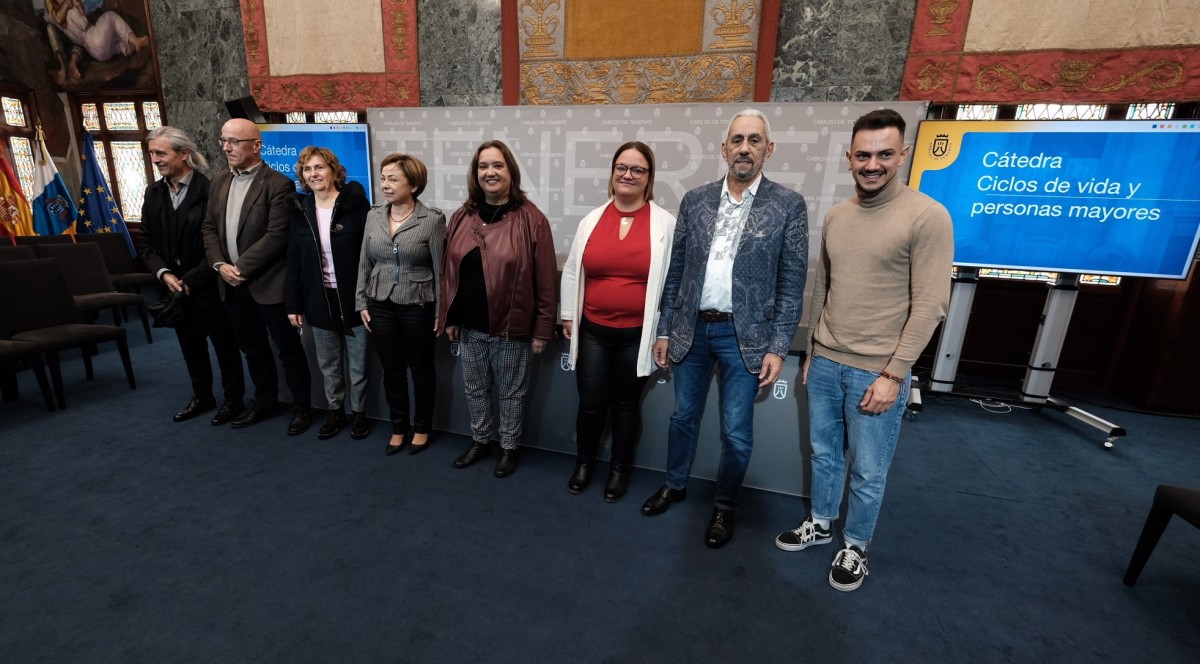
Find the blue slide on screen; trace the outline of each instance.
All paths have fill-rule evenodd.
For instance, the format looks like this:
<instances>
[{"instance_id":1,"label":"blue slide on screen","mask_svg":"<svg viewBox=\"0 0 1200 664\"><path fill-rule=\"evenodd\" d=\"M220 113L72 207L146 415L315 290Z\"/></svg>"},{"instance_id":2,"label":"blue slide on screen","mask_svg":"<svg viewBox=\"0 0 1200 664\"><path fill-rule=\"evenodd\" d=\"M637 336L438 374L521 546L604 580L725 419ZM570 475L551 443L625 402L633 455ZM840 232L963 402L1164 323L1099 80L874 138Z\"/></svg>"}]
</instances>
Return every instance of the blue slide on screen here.
<instances>
[{"instance_id":1,"label":"blue slide on screen","mask_svg":"<svg viewBox=\"0 0 1200 664\"><path fill-rule=\"evenodd\" d=\"M271 167L295 181L297 180L296 165L299 154L305 147L314 146L329 148L347 171L347 181L355 181L362 185L370 201L374 202L371 184L371 165L367 124L260 124L259 128L262 133L262 158Z\"/></svg>"},{"instance_id":2,"label":"blue slide on screen","mask_svg":"<svg viewBox=\"0 0 1200 664\"><path fill-rule=\"evenodd\" d=\"M947 206L954 224L956 265L1112 275L1185 278L1200 237L1200 126L1195 121L961 122L923 122L913 152L911 185Z\"/></svg>"}]
</instances>

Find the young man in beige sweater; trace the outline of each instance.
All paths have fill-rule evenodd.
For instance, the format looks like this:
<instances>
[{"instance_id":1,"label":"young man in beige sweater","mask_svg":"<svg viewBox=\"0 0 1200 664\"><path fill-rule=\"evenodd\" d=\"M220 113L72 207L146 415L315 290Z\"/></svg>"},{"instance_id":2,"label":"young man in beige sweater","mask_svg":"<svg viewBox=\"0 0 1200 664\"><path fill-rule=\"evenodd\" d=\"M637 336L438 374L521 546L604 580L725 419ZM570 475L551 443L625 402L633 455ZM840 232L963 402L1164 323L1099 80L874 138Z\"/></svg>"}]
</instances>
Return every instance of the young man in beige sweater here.
<instances>
[{"instance_id":1,"label":"young man in beige sweater","mask_svg":"<svg viewBox=\"0 0 1200 664\"><path fill-rule=\"evenodd\" d=\"M951 219L942 204L907 187L897 176L910 150L903 142L905 121L896 111L887 109L870 112L856 120L847 157L857 195L835 206L825 218L810 323L813 333L801 380L807 385L812 453L811 514L800 526L777 536L777 547L794 552L833 540L831 523L838 518L845 481L844 440L851 452L851 477L842 548L835 555L829 577L830 585L843 592L858 589L867 574L867 549L875 527L909 389L910 370L946 312L950 293L953 241Z\"/></svg>"}]
</instances>

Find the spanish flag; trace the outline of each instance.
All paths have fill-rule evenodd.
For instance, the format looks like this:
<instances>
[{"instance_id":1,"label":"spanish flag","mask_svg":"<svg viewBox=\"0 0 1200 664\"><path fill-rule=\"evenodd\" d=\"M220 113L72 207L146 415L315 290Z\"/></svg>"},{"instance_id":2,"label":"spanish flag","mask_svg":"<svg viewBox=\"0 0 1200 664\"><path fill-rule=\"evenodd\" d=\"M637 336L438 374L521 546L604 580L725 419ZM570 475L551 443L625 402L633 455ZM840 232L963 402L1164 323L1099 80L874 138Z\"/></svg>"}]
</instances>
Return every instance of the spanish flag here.
<instances>
[{"instance_id":1,"label":"spanish flag","mask_svg":"<svg viewBox=\"0 0 1200 664\"><path fill-rule=\"evenodd\" d=\"M0 236L6 236L10 237L35 235L33 228L31 209L21 190L19 180L7 159L0 152Z\"/></svg>"}]
</instances>

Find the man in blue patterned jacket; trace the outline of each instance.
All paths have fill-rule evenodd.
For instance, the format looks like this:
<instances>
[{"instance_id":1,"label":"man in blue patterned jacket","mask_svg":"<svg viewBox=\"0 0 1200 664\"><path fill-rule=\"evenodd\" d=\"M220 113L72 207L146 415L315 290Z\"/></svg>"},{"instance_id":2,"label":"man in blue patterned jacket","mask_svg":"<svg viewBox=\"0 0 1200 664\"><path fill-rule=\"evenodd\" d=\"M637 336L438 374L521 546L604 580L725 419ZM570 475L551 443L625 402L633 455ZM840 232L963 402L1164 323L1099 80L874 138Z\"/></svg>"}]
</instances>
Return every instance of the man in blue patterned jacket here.
<instances>
[{"instance_id":1,"label":"man in blue patterned jacket","mask_svg":"<svg viewBox=\"0 0 1200 664\"><path fill-rule=\"evenodd\" d=\"M800 319L808 253L807 209L802 196L765 178L760 171L774 149L765 115L750 108L733 116L720 150L729 167L726 178L687 192L681 203L663 295L654 358L660 368L673 367L676 403L669 430L666 482L641 508L648 517L663 513L671 503L684 500L713 367L717 365L721 407L722 453L718 474L715 509L704 539L710 548L720 548L732 538L736 498L749 464L753 443L753 404L759 389L776 382Z\"/></svg>"}]
</instances>

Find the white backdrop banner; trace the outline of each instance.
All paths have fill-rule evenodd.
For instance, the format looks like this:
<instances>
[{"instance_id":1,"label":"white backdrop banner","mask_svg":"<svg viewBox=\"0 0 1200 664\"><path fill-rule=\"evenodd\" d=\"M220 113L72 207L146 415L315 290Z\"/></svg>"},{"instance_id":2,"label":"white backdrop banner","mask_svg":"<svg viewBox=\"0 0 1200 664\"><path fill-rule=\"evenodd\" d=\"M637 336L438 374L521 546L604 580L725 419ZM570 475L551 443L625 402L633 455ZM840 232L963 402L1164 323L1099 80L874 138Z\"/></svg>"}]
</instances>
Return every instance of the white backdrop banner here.
<instances>
[{"instance_id":1,"label":"white backdrop banner","mask_svg":"<svg viewBox=\"0 0 1200 664\"><path fill-rule=\"evenodd\" d=\"M607 183L613 151L627 141L640 140L650 145L656 154L655 201L674 213L685 191L722 178L727 170L719 151L730 118L747 105L695 104L689 105L633 106L371 109L368 113L373 157L377 163L394 151L418 156L430 169L430 182L421 200L450 214L466 199L468 170L475 149L484 140L499 139L508 144L520 162L522 186L551 222L561 267L582 216L607 200ZM828 209L854 192L845 157L853 122L864 113L882 107L879 103L811 104L755 104L768 118L775 151L763 170L767 177L803 194L808 205L811 252L818 252L821 223ZM788 357L780 381L761 392L755 406L755 447L745 485L787 493L807 493L807 404L799 379L800 357ZM566 344L558 339L536 360L532 404L524 444L573 454L575 415L578 403L574 374L565 368ZM653 375L643 406L644 424L637 464L645 468L662 468L665 462L667 430L674 400L668 374ZM437 358L439 380L435 429L469 434L461 376L451 346L442 339ZM710 389L693 476L713 478L719 463L719 390ZM906 142L912 144L926 103L889 103L909 121ZM373 413L385 418L381 389L377 384ZM792 348L803 351L804 332L800 331ZM572 465L562 463L564 483Z\"/></svg>"},{"instance_id":2,"label":"white backdrop banner","mask_svg":"<svg viewBox=\"0 0 1200 664\"><path fill-rule=\"evenodd\" d=\"M475 148L485 140L503 140L520 162L523 189L551 221L561 266L578 223L585 214L607 200L607 184L613 151L625 142L639 140L651 146L657 158L655 201L674 212L686 191L721 178L727 170L719 152L730 118L747 105L688 104L684 105L636 106L441 108L380 108L367 111L375 163L391 152L403 152L419 157L430 170L430 183L421 201L443 210L449 216L467 197L467 173ZM777 148L763 170L767 177L804 194L809 207L810 231L815 239L826 210L854 192L845 157L853 121L865 112L884 107L878 103L803 104L782 103L753 105L770 120L770 136ZM927 105L922 102L897 102L885 105L898 110L909 122L905 140L911 145Z\"/></svg>"}]
</instances>

